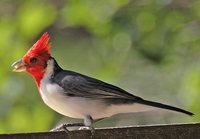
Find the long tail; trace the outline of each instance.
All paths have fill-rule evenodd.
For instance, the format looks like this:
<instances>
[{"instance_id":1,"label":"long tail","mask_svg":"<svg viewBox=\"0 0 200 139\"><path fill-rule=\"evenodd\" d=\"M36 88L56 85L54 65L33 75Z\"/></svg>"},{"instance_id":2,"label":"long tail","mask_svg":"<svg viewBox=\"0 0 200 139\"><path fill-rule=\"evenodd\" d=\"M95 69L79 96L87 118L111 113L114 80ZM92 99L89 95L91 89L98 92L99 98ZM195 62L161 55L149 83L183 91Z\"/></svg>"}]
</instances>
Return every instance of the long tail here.
<instances>
[{"instance_id":1,"label":"long tail","mask_svg":"<svg viewBox=\"0 0 200 139\"><path fill-rule=\"evenodd\" d=\"M194 115L194 114L190 112L176 107L164 104L156 102L145 100L141 100L137 101L137 103L151 106L155 107L169 110L178 112L186 114L190 116Z\"/></svg>"}]
</instances>

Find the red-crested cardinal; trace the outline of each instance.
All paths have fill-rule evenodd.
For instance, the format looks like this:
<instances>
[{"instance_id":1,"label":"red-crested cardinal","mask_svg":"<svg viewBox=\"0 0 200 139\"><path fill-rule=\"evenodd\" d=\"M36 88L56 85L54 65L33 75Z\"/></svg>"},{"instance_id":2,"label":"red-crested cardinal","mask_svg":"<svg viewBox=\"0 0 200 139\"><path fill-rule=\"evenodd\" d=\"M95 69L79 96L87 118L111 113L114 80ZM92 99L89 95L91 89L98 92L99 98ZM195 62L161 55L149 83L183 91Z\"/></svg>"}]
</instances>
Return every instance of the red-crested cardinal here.
<instances>
[{"instance_id":1,"label":"red-crested cardinal","mask_svg":"<svg viewBox=\"0 0 200 139\"><path fill-rule=\"evenodd\" d=\"M81 124L73 124L76 125L90 127L95 120L106 118L116 114L123 113L133 113L147 111L157 108L172 111L174 111L192 116L193 113L176 107L156 102L150 101L134 95L120 88L91 77L72 71L62 69L51 55L50 52L51 45L49 43L49 37L48 33L44 33L41 37L23 57L19 60L13 63L14 71L19 72L25 71L31 75L35 80L40 94L45 104L57 112L65 116L75 118L84 119L84 122Z\"/></svg>"}]
</instances>

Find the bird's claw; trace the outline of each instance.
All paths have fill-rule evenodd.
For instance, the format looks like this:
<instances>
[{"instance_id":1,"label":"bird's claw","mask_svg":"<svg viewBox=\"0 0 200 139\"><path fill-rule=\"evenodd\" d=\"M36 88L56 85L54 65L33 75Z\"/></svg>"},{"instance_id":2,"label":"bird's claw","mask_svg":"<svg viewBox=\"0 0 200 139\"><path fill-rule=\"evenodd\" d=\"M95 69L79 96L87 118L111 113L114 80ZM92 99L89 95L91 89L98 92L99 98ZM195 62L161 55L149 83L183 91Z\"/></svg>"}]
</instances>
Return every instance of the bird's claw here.
<instances>
[{"instance_id":1,"label":"bird's claw","mask_svg":"<svg viewBox=\"0 0 200 139\"><path fill-rule=\"evenodd\" d=\"M90 130L90 127L84 126L83 127L79 127L78 130Z\"/></svg>"},{"instance_id":2,"label":"bird's claw","mask_svg":"<svg viewBox=\"0 0 200 139\"><path fill-rule=\"evenodd\" d=\"M70 127L81 126L77 129L80 130L90 130L91 134L91 138L92 138L95 132L95 129L94 128L90 126L86 126L82 123L74 123L70 124L62 124L50 130L50 132L59 131L65 131L67 133L71 132L66 128Z\"/></svg>"},{"instance_id":3,"label":"bird's claw","mask_svg":"<svg viewBox=\"0 0 200 139\"><path fill-rule=\"evenodd\" d=\"M64 132L69 133L69 130L66 128L69 127L68 124L62 124L50 130L50 132L59 131L66 131Z\"/></svg>"},{"instance_id":4,"label":"bird's claw","mask_svg":"<svg viewBox=\"0 0 200 139\"><path fill-rule=\"evenodd\" d=\"M78 130L90 130L91 134L91 138L94 136L95 132L95 128L94 128L90 126L81 126L83 127L79 127Z\"/></svg>"},{"instance_id":5,"label":"bird's claw","mask_svg":"<svg viewBox=\"0 0 200 139\"><path fill-rule=\"evenodd\" d=\"M64 123L66 124L62 124L56 127L49 131L66 131L64 132L69 133L69 130L66 128L70 127L83 126L85 125L82 123Z\"/></svg>"}]
</instances>

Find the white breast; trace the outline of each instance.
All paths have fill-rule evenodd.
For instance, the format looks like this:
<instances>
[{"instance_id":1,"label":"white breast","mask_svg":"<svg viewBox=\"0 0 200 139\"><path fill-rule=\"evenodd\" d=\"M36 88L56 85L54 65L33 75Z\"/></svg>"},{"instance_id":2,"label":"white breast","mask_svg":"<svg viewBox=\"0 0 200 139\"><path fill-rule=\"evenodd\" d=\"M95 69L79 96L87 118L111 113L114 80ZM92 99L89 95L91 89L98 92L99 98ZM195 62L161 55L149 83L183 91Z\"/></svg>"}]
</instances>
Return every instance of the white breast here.
<instances>
[{"instance_id":1,"label":"white breast","mask_svg":"<svg viewBox=\"0 0 200 139\"><path fill-rule=\"evenodd\" d=\"M40 91L43 101L51 108L61 114L69 117L76 118L84 118L85 115L90 115L95 119L100 118L104 115L103 112L106 108L106 106L102 101L98 100L93 100L85 98L75 97L69 97L66 95L64 95L64 92L62 88L55 84L51 84L46 82L43 80L41 83Z\"/></svg>"},{"instance_id":2,"label":"white breast","mask_svg":"<svg viewBox=\"0 0 200 139\"><path fill-rule=\"evenodd\" d=\"M72 108L74 107L69 104L70 97L69 99L67 95L66 96L64 90L58 85L54 83L53 85L50 81L51 75L52 77L53 71L54 62L53 60L49 60L47 63L47 67L44 75L43 78L40 83L40 93L42 98L45 103L46 104L51 108L59 113L64 115L67 116L77 118L81 118L82 114L77 112Z\"/></svg>"},{"instance_id":3,"label":"white breast","mask_svg":"<svg viewBox=\"0 0 200 139\"><path fill-rule=\"evenodd\" d=\"M63 94L63 89L57 85L56 84L44 83L44 81L41 85L40 90L41 95L43 100L45 103L46 104L51 108L59 113L64 115L66 116L78 118L82 118L80 117L76 117L79 116L81 115L77 115L77 113L73 111L72 107L71 106L67 104L69 98Z\"/></svg>"}]
</instances>

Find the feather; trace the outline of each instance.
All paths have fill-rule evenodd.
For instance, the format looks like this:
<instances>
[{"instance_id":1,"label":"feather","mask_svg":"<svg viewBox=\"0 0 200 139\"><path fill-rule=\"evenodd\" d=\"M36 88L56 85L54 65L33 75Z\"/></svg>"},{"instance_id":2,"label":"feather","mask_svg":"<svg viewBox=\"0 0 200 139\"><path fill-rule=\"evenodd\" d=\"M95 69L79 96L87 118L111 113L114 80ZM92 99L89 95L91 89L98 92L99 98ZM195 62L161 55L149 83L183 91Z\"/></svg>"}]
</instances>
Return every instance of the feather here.
<instances>
[{"instance_id":1,"label":"feather","mask_svg":"<svg viewBox=\"0 0 200 139\"><path fill-rule=\"evenodd\" d=\"M47 32L45 33L41 36L41 37L28 51L23 58L24 60L29 58L33 56L41 57L41 58L45 59L49 59L50 55L50 51L51 45L49 44L49 40L50 38Z\"/></svg>"}]
</instances>

